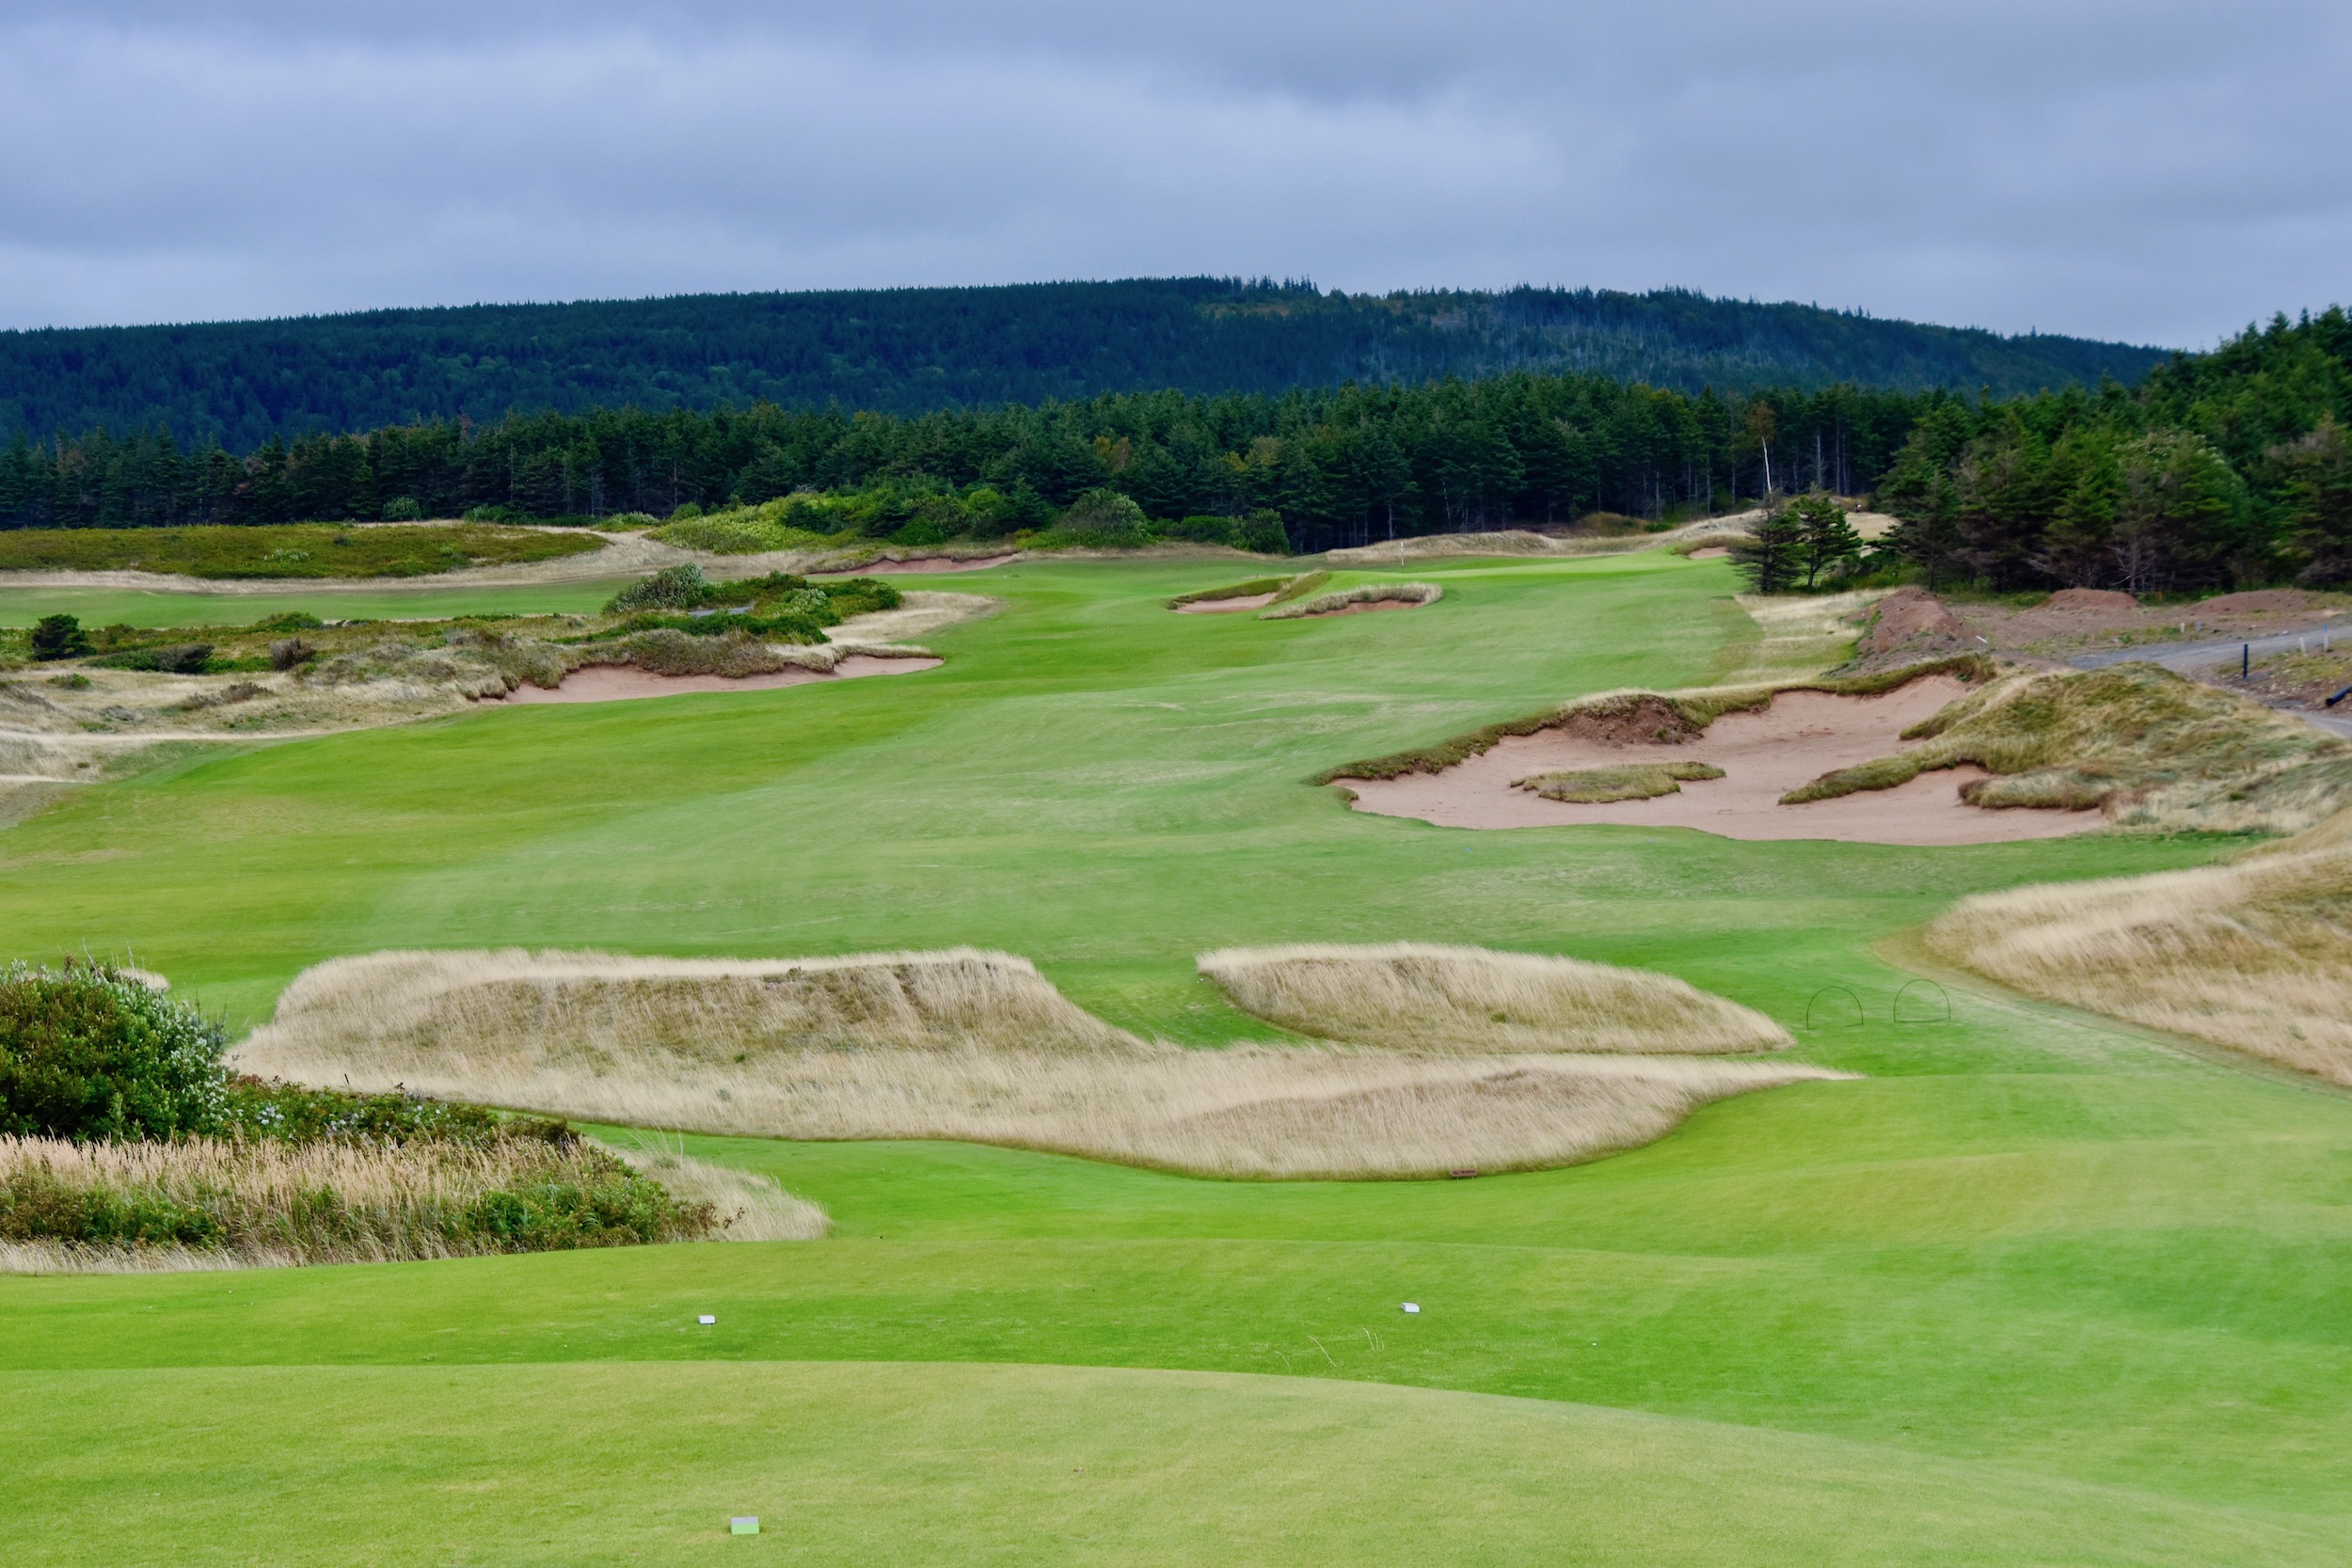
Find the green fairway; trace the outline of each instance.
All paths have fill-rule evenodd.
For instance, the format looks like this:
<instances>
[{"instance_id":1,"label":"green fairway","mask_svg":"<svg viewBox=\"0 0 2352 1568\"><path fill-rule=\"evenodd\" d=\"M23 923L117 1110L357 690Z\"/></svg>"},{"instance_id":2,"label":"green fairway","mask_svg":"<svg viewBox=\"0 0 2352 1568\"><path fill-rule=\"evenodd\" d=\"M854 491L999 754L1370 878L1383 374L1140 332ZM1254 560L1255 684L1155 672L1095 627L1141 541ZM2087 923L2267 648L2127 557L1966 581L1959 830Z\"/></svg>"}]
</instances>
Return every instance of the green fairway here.
<instances>
[{"instance_id":1,"label":"green fairway","mask_svg":"<svg viewBox=\"0 0 2352 1568\"><path fill-rule=\"evenodd\" d=\"M1938 850L1588 827L1478 833L1355 814L1309 775L1597 689L1698 683L1730 670L1751 640L1727 564L1652 555L1338 575L1443 584L1434 607L1320 622L1170 614L1166 597L1232 578L1220 562L1028 563L927 584L998 594L1003 612L928 638L949 660L928 673L760 692L511 710L192 758L87 792L0 834L0 949L128 953L245 1022L318 958L392 946L551 945L759 957L974 943L1027 955L1076 1002L1128 1028L1202 1045L1267 1035L1192 974L1193 955L1217 944L1406 939L1473 942L1652 966L1773 1014L1809 1060L1867 1074L1719 1102L1655 1146L1579 1168L1447 1183L1223 1183L974 1146L687 1139L691 1152L771 1172L835 1216L825 1243L646 1248L367 1267L147 1277L1 1278L0 1557L11 1561L675 1561L725 1549L804 1561L1851 1563L2332 1562L2352 1522L2352 1099L2219 1064L2064 1010L1956 988L1949 1021L1897 1024L1886 939L1979 889L2201 863L2228 840L2103 837ZM758 1541L726 1541L733 1513L763 1515Z\"/></svg>"},{"instance_id":2,"label":"green fairway","mask_svg":"<svg viewBox=\"0 0 2352 1568\"><path fill-rule=\"evenodd\" d=\"M0 626L28 626L48 613L72 613L87 626L182 626L243 625L290 612L306 611L326 619L427 619L491 613L586 613L597 610L632 578L618 578L501 588L392 587L373 583L363 588L294 583L255 594L214 594L103 588L31 588L0 586Z\"/></svg>"}]
</instances>

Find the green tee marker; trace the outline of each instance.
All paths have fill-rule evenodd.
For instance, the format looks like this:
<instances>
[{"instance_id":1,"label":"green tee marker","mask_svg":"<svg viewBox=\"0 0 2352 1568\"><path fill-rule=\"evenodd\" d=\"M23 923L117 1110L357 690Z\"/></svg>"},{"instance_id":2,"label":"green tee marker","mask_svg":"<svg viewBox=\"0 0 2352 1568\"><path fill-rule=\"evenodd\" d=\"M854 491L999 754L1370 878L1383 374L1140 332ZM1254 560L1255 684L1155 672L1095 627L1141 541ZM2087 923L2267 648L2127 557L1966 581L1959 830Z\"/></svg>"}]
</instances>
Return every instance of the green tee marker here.
<instances>
[{"instance_id":1,"label":"green tee marker","mask_svg":"<svg viewBox=\"0 0 2352 1568\"><path fill-rule=\"evenodd\" d=\"M730 1519L730 1533L734 1535L755 1535L759 1533L759 1519L755 1516L739 1516Z\"/></svg>"}]
</instances>

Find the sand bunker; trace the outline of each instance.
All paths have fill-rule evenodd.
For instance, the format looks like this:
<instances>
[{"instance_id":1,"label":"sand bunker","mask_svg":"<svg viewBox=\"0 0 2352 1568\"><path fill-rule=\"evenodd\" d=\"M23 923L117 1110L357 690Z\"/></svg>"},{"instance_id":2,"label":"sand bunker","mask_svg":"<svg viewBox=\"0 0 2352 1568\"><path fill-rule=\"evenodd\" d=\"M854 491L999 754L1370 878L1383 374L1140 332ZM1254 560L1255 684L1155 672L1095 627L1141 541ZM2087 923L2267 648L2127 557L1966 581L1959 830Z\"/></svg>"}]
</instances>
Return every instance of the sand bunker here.
<instances>
[{"instance_id":1,"label":"sand bunker","mask_svg":"<svg viewBox=\"0 0 2352 1568\"><path fill-rule=\"evenodd\" d=\"M812 577L866 577L886 575L948 573L988 569L1017 560L1017 551L1003 554L965 559L943 557L917 557L902 559L881 558L854 566L832 567L805 574Z\"/></svg>"},{"instance_id":2,"label":"sand bunker","mask_svg":"<svg viewBox=\"0 0 2352 1568\"><path fill-rule=\"evenodd\" d=\"M389 953L331 960L300 974L234 1059L241 1069L306 1082L425 1092L465 1101L641 1126L809 1139L951 1138L1031 1148L1219 1177L1390 1178L1545 1167L1596 1157L1661 1138L1697 1106L1744 1091L1846 1075L1797 1062L1534 1053L1472 1054L1339 1046L1243 1046L1200 1051L1136 1037L1086 1014L1017 957L961 949L803 960L656 959L585 953Z\"/></svg>"},{"instance_id":3,"label":"sand bunker","mask_svg":"<svg viewBox=\"0 0 2352 1568\"><path fill-rule=\"evenodd\" d=\"M1274 602L1275 593L1269 593L1221 599L1190 601L1175 607L1179 613L1221 613L1251 610L1263 608Z\"/></svg>"},{"instance_id":4,"label":"sand bunker","mask_svg":"<svg viewBox=\"0 0 2352 1568\"><path fill-rule=\"evenodd\" d=\"M665 676L629 666L603 665L584 667L566 675L559 687L551 689L525 684L501 699L485 700L512 705L597 703L708 692L739 692L885 674L908 673L938 667L943 661L937 657L898 658L852 655L842 657L830 673L799 668L737 677L711 675Z\"/></svg>"},{"instance_id":5,"label":"sand bunker","mask_svg":"<svg viewBox=\"0 0 2352 1568\"><path fill-rule=\"evenodd\" d=\"M1971 689L1954 678L1932 675L1874 698L1784 690L1763 709L1725 714L1691 740L1672 745L1614 744L1551 732L1504 738L1486 752L1437 774L1409 773L1391 780L1346 781L1359 811L1417 818L1441 826L1486 829L1594 823L1692 828L1740 840L1820 839L1906 845L1962 845L2060 836L2104 826L2098 811L1984 810L1963 803L1956 788L1988 774L1972 767L1925 773L1899 787L1784 807L1779 797L1826 773L1906 749L1899 733ZM1689 760L1724 768L1724 778L1682 784L1677 793L1593 805L1556 801L1515 786L1519 780L1554 772L1618 767L1647 760Z\"/></svg>"}]
</instances>

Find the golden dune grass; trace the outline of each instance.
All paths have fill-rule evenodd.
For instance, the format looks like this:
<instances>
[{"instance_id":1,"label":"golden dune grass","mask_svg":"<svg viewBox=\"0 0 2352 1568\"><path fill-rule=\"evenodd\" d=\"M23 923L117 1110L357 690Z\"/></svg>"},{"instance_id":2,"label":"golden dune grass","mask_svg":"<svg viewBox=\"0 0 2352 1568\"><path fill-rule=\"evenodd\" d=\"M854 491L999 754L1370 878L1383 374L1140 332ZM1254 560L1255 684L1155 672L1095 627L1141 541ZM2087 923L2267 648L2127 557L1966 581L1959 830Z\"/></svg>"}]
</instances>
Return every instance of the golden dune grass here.
<instances>
[{"instance_id":1,"label":"golden dune grass","mask_svg":"<svg viewBox=\"0 0 2352 1568\"><path fill-rule=\"evenodd\" d=\"M393 1146L331 1141L301 1145L199 1139L107 1144L0 1135L0 1194L44 1189L87 1195L104 1192L208 1210L223 1233L219 1245L98 1245L45 1240L0 1239L0 1273L101 1273L173 1271L435 1259L508 1250L493 1238L453 1243L441 1223L494 1191L541 1182L589 1180L601 1150L516 1140L480 1148L430 1141ZM703 1240L748 1241L815 1239L829 1224L821 1208L787 1195L771 1180L653 1147L611 1151L660 1182L680 1202L710 1204L716 1220Z\"/></svg>"},{"instance_id":2,"label":"golden dune grass","mask_svg":"<svg viewBox=\"0 0 2352 1568\"><path fill-rule=\"evenodd\" d=\"M1468 947L1400 943L1382 946L1304 945L1213 951L1198 959L1200 972L1220 985L1242 1009L1296 1033L1421 1052L1597 1052L1651 1053L1751 1053L1782 1049L1793 1043L1787 1032L1760 1013L1697 990L1673 976L1568 958Z\"/></svg>"},{"instance_id":3,"label":"golden dune grass","mask_svg":"<svg viewBox=\"0 0 2352 1568\"><path fill-rule=\"evenodd\" d=\"M2020 990L2265 1057L2345 1085L2352 1085L2352 810L2297 836L2222 865L2128 879L2032 887L1968 897L1925 929L1932 952Z\"/></svg>"},{"instance_id":4,"label":"golden dune grass","mask_svg":"<svg viewBox=\"0 0 2352 1568\"><path fill-rule=\"evenodd\" d=\"M1367 583L1276 605L1259 613L1259 620L1304 618L1339 612L1356 606L1391 602L1418 607L1434 603L1442 597L1442 588L1427 582Z\"/></svg>"},{"instance_id":5,"label":"golden dune grass","mask_svg":"<svg viewBox=\"0 0 2352 1568\"><path fill-rule=\"evenodd\" d=\"M1655 1140L1698 1105L1741 1091L1835 1074L1803 1065L1248 1046L1204 1052L1135 1038L1077 1009L1020 958L961 949L811 960L665 960L579 953L398 953L333 960L296 977L272 1020L238 1051L239 1067L306 1081L389 1087L601 1120L703 1132L822 1139L947 1138L1003 1144L1224 1177L1403 1177L1561 1164Z\"/></svg>"}]
</instances>

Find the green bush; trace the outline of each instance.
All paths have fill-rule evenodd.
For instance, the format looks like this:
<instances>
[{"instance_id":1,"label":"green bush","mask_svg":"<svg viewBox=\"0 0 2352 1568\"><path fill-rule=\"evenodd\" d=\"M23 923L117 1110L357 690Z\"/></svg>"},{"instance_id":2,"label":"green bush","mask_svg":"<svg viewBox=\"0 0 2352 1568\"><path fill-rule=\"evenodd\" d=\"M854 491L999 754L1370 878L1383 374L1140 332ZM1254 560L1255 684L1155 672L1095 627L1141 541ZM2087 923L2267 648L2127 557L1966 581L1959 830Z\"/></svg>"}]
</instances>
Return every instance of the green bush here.
<instances>
[{"instance_id":1,"label":"green bush","mask_svg":"<svg viewBox=\"0 0 2352 1568\"><path fill-rule=\"evenodd\" d=\"M484 1148L503 1139L520 1138L569 1148L580 1137L564 1120L523 1116L503 1117L484 1108L396 1092L371 1094L309 1087L239 1074L223 1080L212 1130L225 1135L304 1144L329 1139L383 1144L432 1142Z\"/></svg>"},{"instance_id":2,"label":"green bush","mask_svg":"<svg viewBox=\"0 0 2352 1568\"><path fill-rule=\"evenodd\" d=\"M1112 490L1097 488L1082 493L1058 520L1057 531L1073 542L1089 546L1116 547L1139 546L1150 543L1152 536L1149 522L1139 505L1130 498Z\"/></svg>"},{"instance_id":3,"label":"green bush","mask_svg":"<svg viewBox=\"0 0 2352 1568\"><path fill-rule=\"evenodd\" d=\"M0 1132L86 1140L156 1138L211 1130L218 1119L224 1092L220 1061L228 1043L221 1028L187 1006L108 966L70 964L60 971L19 963L0 972Z\"/></svg>"},{"instance_id":4,"label":"green bush","mask_svg":"<svg viewBox=\"0 0 2352 1568\"><path fill-rule=\"evenodd\" d=\"M623 590L603 607L606 614L625 614L656 609L689 610L711 603L716 594L698 566L689 563L666 568Z\"/></svg>"},{"instance_id":5,"label":"green bush","mask_svg":"<svg viewBox=\"0 0 2352 1568\"><path fill-rule=\"evenodd\" d=\"M83 656L90 652L90 642L76 617L71 614L56 613L40 618L32 628L30 641L32 657L41 661L52 661Z\"/></svg>"},{"instance_id":6,"label":"green bush","mask_svg":"<svg viewBox=\"0 0 2352 1568\"><path fill-rule=\"evenodd\" d=\"M114 669L178 673L204 673L210 666L213 645L198 643L138 649L95 658L90 661L94 666Z\"/></svg>"},{"instance_id":7,"label":"green bush","mask_svg":"<svg viewBox=\"0 0 2352 1568\"><path fill-rule=\"evenodd\" d=\"M418 521L422 519L424 515L422 506L415 497L400 496L388 500L382 510L383 519L389 521Z\"/></svg>"}]
</instances>

